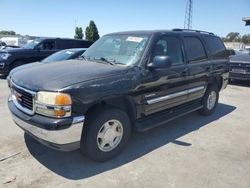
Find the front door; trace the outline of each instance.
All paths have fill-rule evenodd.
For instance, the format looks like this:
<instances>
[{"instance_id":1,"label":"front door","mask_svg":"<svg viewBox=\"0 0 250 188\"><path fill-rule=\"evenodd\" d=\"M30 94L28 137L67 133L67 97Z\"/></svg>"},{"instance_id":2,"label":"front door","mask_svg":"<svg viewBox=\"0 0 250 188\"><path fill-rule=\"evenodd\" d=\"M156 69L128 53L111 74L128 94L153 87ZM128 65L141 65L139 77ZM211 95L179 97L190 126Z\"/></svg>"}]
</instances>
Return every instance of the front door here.
<instances>
[{"instance_id":1,"label":"front door","mask_svg":"<svg viewBox=\"0 0 250 188\"><path fill-rule=\"evenodd\" d=\"M148 69L143 77L142 82L143 89L144 91L142 95L143 112L146 116L178 105L182 104L186 102L188 97L188 91L189 87L188 78L189 72L188 67L185 62L183 56L183 50L181 41L178 37L174 36L164 36L159 37L152 49L151 57L149 62L152 62L155 56L170 56L172 63L171 67L167 68L157 68L150 70Z\"/></svg>"},{"instance_id":2,"label":"front door","mask_svg":"<svg viewBox=\"0 0 250 188\"><path fill-rule=\"evenodd\" d=\"M56 41L54 40L45 40L36 48L38 48L37 59L37 60L41 60L58 51L56 48Z\"/></svg>"}]
</instances>

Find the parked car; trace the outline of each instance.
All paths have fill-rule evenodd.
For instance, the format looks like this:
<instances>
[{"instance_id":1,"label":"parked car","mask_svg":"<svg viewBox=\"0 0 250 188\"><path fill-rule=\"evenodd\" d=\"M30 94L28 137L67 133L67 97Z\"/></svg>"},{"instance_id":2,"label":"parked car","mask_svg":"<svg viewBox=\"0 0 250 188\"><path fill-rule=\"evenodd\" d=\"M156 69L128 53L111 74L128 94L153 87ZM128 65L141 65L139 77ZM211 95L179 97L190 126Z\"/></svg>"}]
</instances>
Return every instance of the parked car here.
<instances>
[{"instance_id":1,"label":"parked car","mask_svg":"<svg viewBox=\"0 0 250 188\"><path fill-rule=\"evenodd\" d=\"M66 60L74 59L78 58L85 52L87 48L74 48L70 49L62 50L51 55L41 61L41 63L45 63L56 62Z\"/></svg>"},{"instance_id":2,"label":"parked car","mask_svg":"<svg viewBox=\"0 0 250 188\"><path fill-rule=\"evenodd\" d=\"M247 53L243 54L239 54L231 56L230 57L230 71L229 76L230 80L243 80L250 81L250 53Z\"/></svg>"},{"instance_id":3,"label":"parked car","mask_svg":"<svg viewBox=\"0 0 250 188\"><path fill-rule=\"evenodd\" d=\"M32 41L33 42L28 43L21 48L14 49L10 48L11 49L5 49L0 51L0 74L7 75L8 75L9 71L21 65L42 60L43 59L54 53L63 49L74 48L87 48L91 46L92 42L84 40L67 39L59 38L38 38Z\"/></svg>"},{"instance_id":4,"label":"parked car","mask_svg":"<svg viewBox=\"0 0 250 188\"><path fill-rule=\"evenodd\" d=\"M6 43L1 41L0 42L0 50L6 47Z\"/></svg>"},{"instance_id":5,"label":"parked car","mask_svg":"<svg viewBox=\"0 0 250 188\"><path fill-rule=\"evenodd\" d=\"M80 148L83 154L92 159L98 161L108 160L119 154L127 143L130 136L131 130L144 131L164 124L187 113L198 110L204 115L211 115L215 110L218 102L219 92L227 86L229 71L228 56L223 43L220 38L211 33L198 31L176 29L163 31L140 31L122 32L105 35L92 45L83 55L83 59L63 61L55 63L29 65L17 72L11 72L7 80L11 91L11 95L8 102L8 106L17 125L34 138L44 144L55 149L66 151Z\"/></svg>"},{"instance_id":6,"label":"parked car","mask_svg":"<svg viewBox=\"0 0 250 188\"><path fill-rule=\"evenodd\" d=\"M12 37L3 37L0 39L1 41L6 43L7 46L20 47L26 44L27 40L23 37L14 36Z\"/></svg>"}]
</instances>

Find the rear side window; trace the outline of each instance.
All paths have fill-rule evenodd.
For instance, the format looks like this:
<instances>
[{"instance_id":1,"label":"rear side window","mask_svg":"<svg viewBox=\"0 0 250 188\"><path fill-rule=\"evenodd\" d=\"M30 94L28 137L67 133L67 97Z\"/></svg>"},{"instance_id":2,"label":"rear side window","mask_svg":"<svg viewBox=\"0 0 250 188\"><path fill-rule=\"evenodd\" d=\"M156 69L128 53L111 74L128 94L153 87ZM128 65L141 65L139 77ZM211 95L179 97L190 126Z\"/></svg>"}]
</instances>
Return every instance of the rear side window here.
<instances>
[{"instance_id":1,"label":"rear side window","mask_svg":"<svg viewBox=\"0 0 250 188\"><path fill-rule=\"evenodd\" d=\"M195 37L185 37L184 40L184 44L187 55L188 61L190 62L203 60L208 58L207 57L203 46L200 39L199 39Z\"/></svg>"},{"instance_id":2,"label":"rear side window","mask_svg":"<svg viewBox=\"0 0 250 188\"><path fill-rule=\"evenodd\" d=\"M223 58L227 58L227 55L226 50L223 43L218 37L212 36L204 36L204 39L209 50L212 57L213 58L219 58L219 59Z\"/></svg>"}]
</instances>

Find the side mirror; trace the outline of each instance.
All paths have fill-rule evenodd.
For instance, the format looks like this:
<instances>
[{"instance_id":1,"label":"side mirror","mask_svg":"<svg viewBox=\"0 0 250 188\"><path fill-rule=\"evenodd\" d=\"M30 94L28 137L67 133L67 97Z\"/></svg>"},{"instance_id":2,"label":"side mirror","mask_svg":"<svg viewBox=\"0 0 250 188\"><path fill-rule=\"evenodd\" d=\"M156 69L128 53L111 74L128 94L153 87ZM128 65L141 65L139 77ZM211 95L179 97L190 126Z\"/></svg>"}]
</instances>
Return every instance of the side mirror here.
<instances>
[{"instance_id":1,"label":"side mirror","mask_svg":"<svg viewBox=\"0 0 250 188\"><path fill-rule=\"evenodd\" d=\"M150 68L167 68L171 66L172 62L170 57L168 56L155 56L153 60L153 62L149 63L148 66Z\"/></svg>"}]
</instances>

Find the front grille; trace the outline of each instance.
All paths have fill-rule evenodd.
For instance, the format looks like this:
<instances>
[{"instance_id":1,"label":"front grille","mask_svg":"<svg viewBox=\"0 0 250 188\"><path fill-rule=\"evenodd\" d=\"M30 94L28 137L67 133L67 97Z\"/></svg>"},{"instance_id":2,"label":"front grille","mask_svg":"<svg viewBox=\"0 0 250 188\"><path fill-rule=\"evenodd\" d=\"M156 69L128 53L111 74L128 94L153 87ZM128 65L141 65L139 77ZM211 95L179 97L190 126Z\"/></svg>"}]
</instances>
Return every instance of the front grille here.
<instances>
[{"instance_id":1,"label":"front grille","mask_svg":"<svg viewBox=\"0 0 250 188\"><path fill-rule=\"evenodd\" d=\"M25 91L14 86L13 88L19 95L20 93L20 96L17 101L18 101L19 104L24 107L30 110L33 110L33 98L32 94L29 93Z\"/></svg>"},{"instance_id":2,"label":"front grille","mask_svg":"<svg viewBox=\"0 0 250 188\"><path fill-rule=\"evenodd\" d=\"M24 112L29 114L33 114L34 111L32 110L34 109L33 102L35 94L33 91L29 91L29 90L23 88L16 85L12 82L11 83L11 90L14 101L14 102L17 107L18 108Z\"/></svg>"}]
</instances>

